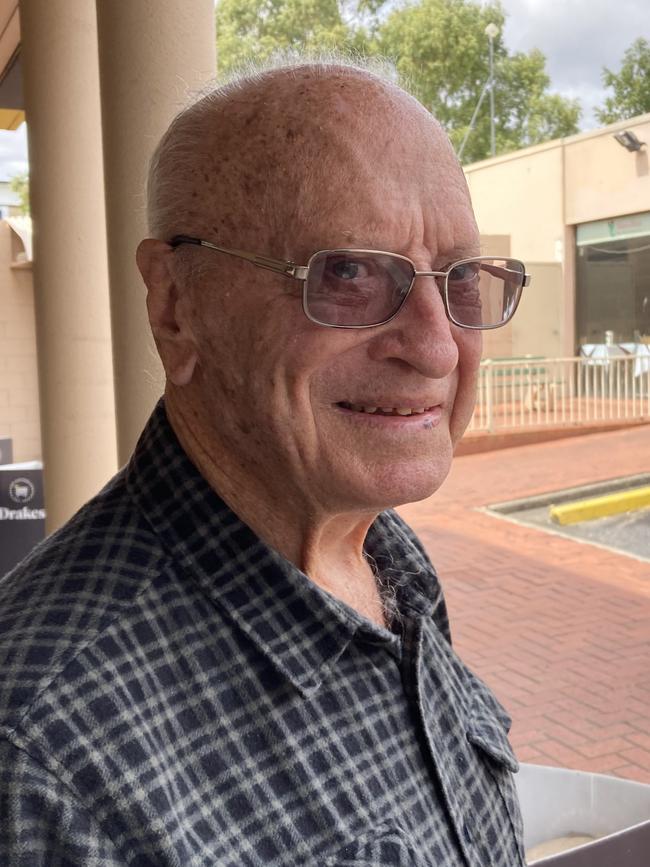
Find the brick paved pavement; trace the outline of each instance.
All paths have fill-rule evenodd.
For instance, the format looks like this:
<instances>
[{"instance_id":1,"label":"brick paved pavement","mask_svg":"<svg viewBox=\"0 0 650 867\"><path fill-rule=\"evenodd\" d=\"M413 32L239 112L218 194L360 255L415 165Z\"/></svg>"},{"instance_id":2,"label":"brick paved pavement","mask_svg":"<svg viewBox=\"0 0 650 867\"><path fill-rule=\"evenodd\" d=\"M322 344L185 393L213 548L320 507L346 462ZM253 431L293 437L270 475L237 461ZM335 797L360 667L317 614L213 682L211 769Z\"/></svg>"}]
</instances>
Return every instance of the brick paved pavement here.
<instances>
[{"instance_id":1,"label":"brick paved pavement","mask_svg":"<svg viewBox=\"0 0 650 867\"><path fill-rule=\"evenodd\" d=\"M634 428L456 458L449 479L434 498L399 509L419 534L441 576L449 607L455 646L475 671L488 682L513 716L512 741L520 760L611 774L650 783L650 564L560 536L514 524L475 510L483 505L650 470L650 426Z\"/></svg>"}]
</instances>

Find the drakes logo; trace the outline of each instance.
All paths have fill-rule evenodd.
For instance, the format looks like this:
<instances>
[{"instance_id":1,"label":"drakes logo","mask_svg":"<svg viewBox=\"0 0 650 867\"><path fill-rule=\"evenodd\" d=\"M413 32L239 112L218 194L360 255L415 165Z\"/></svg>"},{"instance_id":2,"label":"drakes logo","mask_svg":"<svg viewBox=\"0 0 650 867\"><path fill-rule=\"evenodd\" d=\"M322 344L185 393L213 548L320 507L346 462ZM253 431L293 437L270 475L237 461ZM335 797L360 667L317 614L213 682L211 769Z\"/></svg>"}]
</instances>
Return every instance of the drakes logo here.
<instances>
[{"instance_id":1,"label":"drakes logo","mask_svg":"<svg viewBox=\"0 0 650 867\"><path fill-rule=\"evenodd\" d=\"M32 500L35 493L35 489L33 483L27 478L20 477L15 479L10 483L8 493L12 501L20 505L26 504Z\"/></svg>"}]
</instances>

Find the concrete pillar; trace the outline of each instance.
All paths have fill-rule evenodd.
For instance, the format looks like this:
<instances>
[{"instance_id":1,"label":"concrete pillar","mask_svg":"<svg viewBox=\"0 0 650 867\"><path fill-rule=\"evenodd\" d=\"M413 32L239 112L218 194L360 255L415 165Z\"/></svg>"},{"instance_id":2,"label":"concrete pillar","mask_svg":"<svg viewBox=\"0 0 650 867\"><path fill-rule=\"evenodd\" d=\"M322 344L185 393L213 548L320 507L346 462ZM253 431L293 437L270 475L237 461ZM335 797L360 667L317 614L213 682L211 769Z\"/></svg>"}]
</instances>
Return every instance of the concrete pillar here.
<instances>
[{"instance_id":1,"label":"concrete pillar","mask_svg":"<svg viewBox=\"0 0 650 867\"><path fill-rule=\"evenodd\" d=\"M113 474L116 467L115 421L112 372L107 260L105 233L96 20L93 0L21 0L20 7L25 106L29 132L30 191L34 231L34 279L40 403L48 531L60 525Z\"/></svg>"},{"instance_id":2,"label":"concrete pillar","mask_svg":"<svg viewBox=\"0 0 650 867\"><path fill-rule=\"evenodd\" d=\"M127 459L152 407L162 390L163 378L146 317L144 288L135 264L135 250L140 240L147 236L144 206L144 187L149 157L172 118L186 102L189 94L215 75L216 49L213 0L97 0L106 198L118 447L121 462Z\"/></svg>"}]
</instances>

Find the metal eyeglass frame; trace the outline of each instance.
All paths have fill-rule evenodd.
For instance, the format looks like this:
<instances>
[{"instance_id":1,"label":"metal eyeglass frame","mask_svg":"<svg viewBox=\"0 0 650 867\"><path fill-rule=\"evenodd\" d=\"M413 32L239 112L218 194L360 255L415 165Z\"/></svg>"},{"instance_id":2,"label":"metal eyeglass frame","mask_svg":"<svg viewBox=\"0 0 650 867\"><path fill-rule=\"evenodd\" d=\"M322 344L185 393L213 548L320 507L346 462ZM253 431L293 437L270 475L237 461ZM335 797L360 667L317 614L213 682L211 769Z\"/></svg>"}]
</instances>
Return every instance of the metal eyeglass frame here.
<instances>
[{"instance_id":1,"label":"metal eyeglass frame","mask_svg":"<svg viewBox=\"0 0 650 867\"><path fill-rule=\"evenodd\" d=\"M531 277L526 273L523 262L507 257L471 257L459 260L450 264L445 271L418 271L412 261L406 256L386 251L356 248L324 250L315 252L304 267L287 260L280 260L231 248L225 248L208 241L185 235L176 235L168 243L174 249L185 244L204 247L248 261L257 267L263 268L303 282L303 311L309 320L324 327L341 328L367 328L376 327L388 323L400 312L409 296L417 277L445 277L445 282L442 294L446 315L451 322L459 327L471 330L489 330L501 327L511 320L519 304L523 288L530 285ZM309 313L307 301L307 278L310 266L315 257L323 253L335 253L346 254L355 253L387 255L405 261L411 266L413 273L410 284L398 308L387 318L379 322L360 325L335 324L320 321ZM464 264L491 260L502 258L521 264L522 272L515 272L522 278L516 301L507 319L495 325L467 325L457 321L450 312L448 298L448 275L454 268Z\"/></svg>"}]
</instances>

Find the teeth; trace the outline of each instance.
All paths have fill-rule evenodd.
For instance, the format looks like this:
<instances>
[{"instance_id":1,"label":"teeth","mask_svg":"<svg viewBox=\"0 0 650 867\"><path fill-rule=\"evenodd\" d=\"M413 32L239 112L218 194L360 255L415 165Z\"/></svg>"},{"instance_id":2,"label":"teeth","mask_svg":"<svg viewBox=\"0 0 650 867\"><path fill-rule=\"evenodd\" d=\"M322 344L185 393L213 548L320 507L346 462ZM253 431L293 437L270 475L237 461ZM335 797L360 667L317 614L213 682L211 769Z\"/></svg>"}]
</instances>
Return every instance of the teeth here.
<instances>
[{"instance_id":1,"label":"teeth","mask_svg":"<svg viewBox=\"0 0 650 867\"><path fill-rule=\"evenodd\" d=\"M356 412L371 414L379 412L390 415L409 416L415 414L422 414L427 411L427 407L418 407L414 408L408 407L386 407L368 406L354 403L341 402L341 405Z\"/></svg>"}]
</instances>

